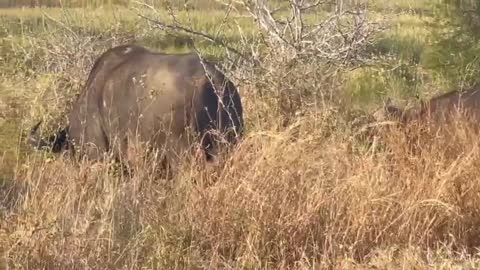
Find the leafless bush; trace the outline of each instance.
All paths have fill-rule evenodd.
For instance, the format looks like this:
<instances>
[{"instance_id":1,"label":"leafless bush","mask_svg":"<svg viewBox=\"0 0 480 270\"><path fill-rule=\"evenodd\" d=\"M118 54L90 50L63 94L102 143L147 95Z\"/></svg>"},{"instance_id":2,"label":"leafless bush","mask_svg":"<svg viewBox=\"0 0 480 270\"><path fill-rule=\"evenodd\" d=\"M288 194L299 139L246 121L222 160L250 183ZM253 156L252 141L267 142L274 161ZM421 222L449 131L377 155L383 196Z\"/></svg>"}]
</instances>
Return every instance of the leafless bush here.
<instances>
[{"instance_id":1,"label":"leafless bush","mask_svg":"<svg viewBox=\"0 0 480 270\"><path fill-rule=\"evenodd\" d=\"M288 60L317 58L327 63L350 64L356 64L364 62L367 58L364 50L371 40L372 35L378 30L378 25L368 21L366 17L367 12L365 9L347 10L338 5L334 12L321 19L315 19L309 22L307 17L321 10L321 6L333 1L318 1L290 0L289 5L285 13L289 13L285 17L275 15L283 10L270 8L265 0L257 0L253 1L243 0L246 8L266 35L265 42Z\"/></svg>"},{"instance_id":2,"label":"leafless bush","mask_svg":"<svg viewBox=\"0 0 480 270\"><path fill-rule=\"evenodd\" d=\"M169 12L174 20L171 24L159 18L154 18L140 13L140 16L148 20L152 26L165 31L188 34L192 39L191 45L194 46L193 37L200 37L224 48L227 56L222 67L239 85L252 91L242 94L246 96L251 95L265 99L265 108L257 112L263 114L271 114L276 126L284 126L291 122L292 117L304 113L307 108L320 106L324 107L339 94L334 91L338 88L340 75L345 68L355 68L369 61L367 50L374 35L382 30L382 24L369 21L367 17L367 9L358 7L346 8L331 1L290 0L284 4L271 4L264 0L242 0L238 1L222 1L228 7L224 24L231 20L241 35L241 43L234 45L222 40L217 33L213 35L199 31L178 21L174 11ZM235 18L238 14L249 17L258 34L254 38L241 34L245 32ZM325 12L325 6L335 5L334 12ZM142 4L153 10L153 7Z\"/></svg>"}]
</instances>

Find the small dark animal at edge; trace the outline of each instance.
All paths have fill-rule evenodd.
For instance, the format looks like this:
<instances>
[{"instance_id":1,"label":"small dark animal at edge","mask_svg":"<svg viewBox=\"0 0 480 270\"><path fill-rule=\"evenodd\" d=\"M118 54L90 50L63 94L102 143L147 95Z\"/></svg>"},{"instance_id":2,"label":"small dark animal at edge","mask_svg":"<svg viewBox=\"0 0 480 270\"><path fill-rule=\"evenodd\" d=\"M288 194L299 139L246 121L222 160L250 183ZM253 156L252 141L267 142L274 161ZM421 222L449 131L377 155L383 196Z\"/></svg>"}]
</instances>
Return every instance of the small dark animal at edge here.
<instances>
[{"instance_id":1,"label":"small dark animal at edge","mask_svg":"<svg viewBox=\"0 0 480 270\"><path fill-rule=\"evenodd\" d=\"M414 121L422 121L426 120L430 123L438 125L447 123L453 119L452 117L458 113L461 113L470 119L480 119L480 88L473 88L463 91L452 91L435 97L425 102L422 102L418 105L405 109L400 108L392 104L389 98L382 108L374 113L374 118L378 121L390 120L391 119L398 121L405 124Z\"/></svg>"}]
</instances>

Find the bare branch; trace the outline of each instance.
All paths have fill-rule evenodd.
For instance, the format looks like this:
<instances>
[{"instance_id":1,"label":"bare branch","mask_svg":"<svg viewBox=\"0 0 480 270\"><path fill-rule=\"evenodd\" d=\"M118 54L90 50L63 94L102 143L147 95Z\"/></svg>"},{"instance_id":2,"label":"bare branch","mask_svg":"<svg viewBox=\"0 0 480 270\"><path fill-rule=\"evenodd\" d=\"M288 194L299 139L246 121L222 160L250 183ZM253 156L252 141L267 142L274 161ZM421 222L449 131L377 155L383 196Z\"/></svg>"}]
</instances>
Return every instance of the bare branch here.
<instances>
[{"instance_id":1,"label":"bare branch","mask_svg":"<svg viewBox=\"0 0 480 270\"><path fill-rule=\"evenodd\" d=\"M159 29L163 30L167 29L176 32L183 32L188 34L192 36L197 36L209 41L226 49L227 53L233 53L240 57L244 60L249 60L252 58L250 56L243 53L229 45L218 37L219 35L220 27L214 37L213 36L203 32L191 29L190 27L186 27L181 25L176 18L175 13L169 8L167 8L169 15L173 18L174 24L168 24L157 19L154 19L148 16L143 15L142 13L137 10L137 16L144 19L149 22L155 27ZM230 3L227 13L222 21L221 25L224 25L234 7ZM159 15L157 11L154 7L143 2L136 2L136 3L153 11L158 15ZM194 39L190 38L190 44L187 44L191 47Z\"/></svg>"},{"instance_id":2,"label":"bare branch","mask_svg":"<svg viewBox=\"0 0 480 270\"><path fill-rule=\"evenodd\" d=\"M307 11L307 10L315 8L324 4L328 2L326 1L324 1L318 0L316 3L306 6L300 8L301 11Z\"/></svg>"},{"instance_id":3,"label":"bare branch","mask_svg":"<svg viewBox=\"0 0 480 270\"><path fill-rule=\"evenodd\" d=\"M226 43L219 39L205 33L197 31L178 25L173 25L169 24L156 20L150 18L142 15L143 14L138 14L138 16L142 18L147 20L152 23L158 28L163 30L164 29L168 29L176 31L182 31L184 32L192 35L199 36L209 41L217 44L221 46L243 58L248 59L249 59L249 57L232 47L227 45Z\"/></svg>"}]
</instances>

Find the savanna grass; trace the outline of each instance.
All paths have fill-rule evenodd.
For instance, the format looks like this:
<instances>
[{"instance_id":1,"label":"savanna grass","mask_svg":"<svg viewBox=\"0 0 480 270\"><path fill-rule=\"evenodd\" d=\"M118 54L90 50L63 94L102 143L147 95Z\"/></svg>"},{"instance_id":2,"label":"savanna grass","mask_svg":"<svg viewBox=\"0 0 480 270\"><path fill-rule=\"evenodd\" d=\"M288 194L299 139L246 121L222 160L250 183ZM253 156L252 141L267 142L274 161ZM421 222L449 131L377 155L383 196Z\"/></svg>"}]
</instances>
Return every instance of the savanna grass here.
<instances>
[{"instance_id":1,"label":"savanna grass","mask_svg":"<svg viewBox=\"0 0 480 270\"><path fill-rule=\"evenodd\" d=\"M454 66L434 65L433 56L450 48L445 36L437 35L435 23L438 18L426 1L398 1L388 4L372 0L372 17L391 16L390 28L377 39L371 50L374 65L351 71L343 70L334 76L325 76L326 69L313 63L292 66L272 56L264 74L248 74L249 80L237 82L243 98L248 129L246 136L232 154L225 157L219 167L206 167L189 157L172 179L165 179L154 172L156 165L141 157L132 161L133 174L112 170L111 160L94 164L83 161L77 164L66 157L33 153L21 143L21 131L27 129L36 119L46 118L45 133L54 130L56 122L63 123L66 112L80 90L95 58L108 47L131 42L144 45L154 49L175 52L187 50L184 37L155 30L124 7L69 9L0 10L1 29L0 140L1 150L0 205L0 269L7 263L13 269L322 269L370 269L376 267L386 269L425 269L478 268L479 224L479 145L474 132L460 121L448 137L437 134L408 134L401 128L378 132L378 145L356 135L352 117L358 108L367 111L379 104L385 95L411 101L418 94L428 97L444 89L470 82L470 76L457 77L451 74L474 74L468 61L454 61ZM231 44L241 40L235 19L252 42L259 36L255 23L240 14L234 13L220 35ZM190 13L193 28L215 34L225 11L208 9L200 5ZM209 55L221 57L225 50L202 41L198 47ZM474 52L476 46L472 46L443 57L451 60L465 52ZM169 21L166 10L161 10L158 17ZM187 22L187 12L180 12L179 19Z\"/></svg>"}]
</instances>

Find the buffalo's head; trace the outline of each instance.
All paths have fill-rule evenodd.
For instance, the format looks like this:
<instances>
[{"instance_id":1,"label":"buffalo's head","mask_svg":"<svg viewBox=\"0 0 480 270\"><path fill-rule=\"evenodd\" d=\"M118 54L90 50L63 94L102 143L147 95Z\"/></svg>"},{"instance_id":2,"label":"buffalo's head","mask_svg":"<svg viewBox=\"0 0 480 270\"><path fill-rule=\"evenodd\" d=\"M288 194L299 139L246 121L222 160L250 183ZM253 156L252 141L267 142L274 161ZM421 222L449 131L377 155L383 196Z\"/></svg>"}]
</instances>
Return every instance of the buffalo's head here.
<instances>
[{"instance_id":1,"label":"buffalo's head","mask_svg":"<svg viewBox=\"0 0 480 270\"><path fill-rule=\"evenodd\" d=\"M27 138L27 143L34 147L35 149L42 150L48 150L57 153L61 151L66 148L67 144L67 129L65 128L60 130L47 138L42 138L38 131L42 121L41 119L37 124L33 126Z\"/></svg>"}]
</instances>

